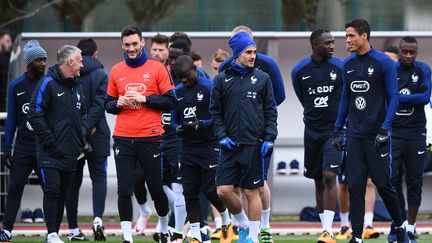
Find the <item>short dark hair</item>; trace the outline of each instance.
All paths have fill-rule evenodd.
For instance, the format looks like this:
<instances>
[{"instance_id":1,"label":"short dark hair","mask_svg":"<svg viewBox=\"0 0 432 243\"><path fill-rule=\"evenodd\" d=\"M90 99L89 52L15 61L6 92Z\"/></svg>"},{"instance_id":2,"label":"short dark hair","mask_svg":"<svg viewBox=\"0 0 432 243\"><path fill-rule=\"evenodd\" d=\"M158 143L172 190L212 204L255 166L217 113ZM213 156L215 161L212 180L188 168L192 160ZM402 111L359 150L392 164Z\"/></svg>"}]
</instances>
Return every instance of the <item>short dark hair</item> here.
<instances>
[{"instance_id":1,"label":"short dark hair","mask_svg":"<svg viewBox=\"0 0 432 243\"><path fill-rule=\"evenodd\" d=\"M403 37L400 41L399 45L401 45L402 42L416 44L416 45L418 44L416 38L415 38L411 36L407 36Z\"/></svg>"},{"instance_id":2,"label":"short dark hair","mask_svg":"<svg viewBox=\"0 0 432 243\"><path fill-rule=\"evenodd\" d=\"M168 48L169 40L168 36L164 35L158 33L158 34L152 37L151 40L151 44L155 43L160 44L165 44Z\"/></svg>"},{"instance_id":3,"label":"short dark hair","mask_svg":"<svg viewBox=\"0 0 432 243\"><path fill-rule=\"evenodd\" d=\"M195 50L193 50L190 54L190 56L194 62L195 61L202 60L202 58L200 54Z\"/></svg>"},{"instance_id":4,"label":"short dark hair","mask_svg":"<svg viewBox=\"0 0 432 243\"><path fill-rule=\"evenodd\" d=\"M313 31L310 36L310 42L311 44L324 33L330 33L330 31L323 29L317 29Z\"/></svg>"},{"instance_id":5,"label":"short dark hair","mask_svg":"<svg viewBox=\"0 0 432 243\"><path fill-rule=\"evenodd\" d=\"M0 33L0 38L1 38L6 35L12 36L11 35L9 32L1 30Z\"/></svg>"},{"instance_id":6,"label":"short dark hair","mask_svg":"<svg viewBox=\"0 0 432 243\"><path fill-rule=\"evenodd\" d=\"M129 25L129 26L124 27L121 32L121 38L123 38L123 37L132 35L137 34L141 39L142 37L142 32L138 27Z\"/></svg>"},{"instance_id":7,"label":"short dark hair","mask_svg":"<svg viewBox=\"0 0 432 243\"><path fill-rule=\"evenodd\" d=\"M170 48L175 48L183 50L183 51L185 55L189 55L190 51L191 48L189 44L183 41L176 41L171 44Z\"/></svg>"},{"instance_id":8,"label":"short dark hair","mask_svg":"<svg viewBox=\"0 0 432 243\"><path fill-rule=\"evenodd\" d=\"M387 47L384 51L385 52L393 53L395 54L399 54L399 48L395 46L391 46Z\"/></svg>"},{"instance_id":9,"label":"short dark hair","mask_svg":"<svg viewBox=\"0 0 432 243\"><path fill-rule=\"evenodd\" d=\"M92 56L97 50L97 46L95 41L91 38L85 38L87 39L82 39L78 42L77 47L81 50L81 54L84 56Z\"/></svg>"},{"instance_id":10,"label":"short dark hair","mask_svg":"<svg viewBox=\"0 0 432 243\"><path fill-rule=\"evenodd\" d=\"M369 42L370 36L370 34L371 30L368 22L364 19L363 19L359 18L361 19L356 19L352 20L346 24L345 25L346 30L347 28L351 27L355 29L359 35L362 35L364 33L368 34L367 35L367 39Z\"/></svg>"},{"instance_id":11,"label":"short dark hair","mask_svg":"<svg viewBox=\"0 0 432 243\"><path fill-rule=\"evenodd\" d=\"M169 39L169 42L173 43L177 41L182 41L186 43L190 46L192 46L192 42L188 35L186 33L182 32L175 32L174 35L173 33Z\"/></svg>"}]
</instances>

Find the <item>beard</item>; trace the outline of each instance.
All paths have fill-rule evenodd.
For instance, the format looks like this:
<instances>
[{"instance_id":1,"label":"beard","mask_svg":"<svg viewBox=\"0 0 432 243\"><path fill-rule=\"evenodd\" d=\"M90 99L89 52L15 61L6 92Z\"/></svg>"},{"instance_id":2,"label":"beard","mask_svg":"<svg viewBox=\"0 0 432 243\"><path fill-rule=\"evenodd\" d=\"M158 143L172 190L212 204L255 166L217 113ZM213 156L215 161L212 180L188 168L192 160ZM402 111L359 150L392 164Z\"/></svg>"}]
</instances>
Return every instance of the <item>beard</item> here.
<instances>
[{"instance_id":1,"label":"beard","mask_svg":"<svg viewBox=\"0 0 432 243\"><path fill-rule=\"evenodd\" d=\"M30 70L36 77L40 77L44 75L45 73L45 68L38 68L32 65L31 67L30 65Z\"/></svg>"}]
</instances>

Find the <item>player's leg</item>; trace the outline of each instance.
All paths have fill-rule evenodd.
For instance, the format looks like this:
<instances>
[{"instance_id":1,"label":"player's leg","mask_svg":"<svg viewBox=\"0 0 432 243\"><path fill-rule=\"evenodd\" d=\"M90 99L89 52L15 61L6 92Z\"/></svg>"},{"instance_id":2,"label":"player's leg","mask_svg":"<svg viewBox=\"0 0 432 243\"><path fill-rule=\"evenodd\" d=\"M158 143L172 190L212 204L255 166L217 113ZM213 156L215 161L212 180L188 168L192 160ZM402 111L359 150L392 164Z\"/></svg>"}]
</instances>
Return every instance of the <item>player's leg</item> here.
<instances>
[{"instance_id":1,"label":"player's leg","mask_svg":"<svg viewBox=\"0 0 432 243\"><path fill-rule=\"evenodd\" d=\"M90 177L92 181L92 191L93 213L94 218L93 221L93 232L95 241L105 241L104 229L103 224L103 215L105 207L105 203L107 192L107 157L98 157L92 158L91 156L88 160L88 165L89 169Z\"/></svg>"},{"instance_id":2,"label":"player's leg","mask_svg":"<svg viewBox=\"0 0 432 243\"><path fill-rule=\"evenodd\" d=\"M350 204L350 211L353 237L361 241L361 237L363 228L365 201L364 202L365 195L365 190L367 181L368 173L368 165L367 165L365 153L369 151L363 150L364 144L363 140L354 138L347 138L346 146L347 154L347 160L345 173L349 188Z\"/></svg>"},{"instance_id":3,"label":"player's leg","mask_svg":"<svg viewBox=\"0 0 432 243\"><path fill-rule=\"evenodd\" d=\"M115 138L113 146L117 175L117 184L118 204L118 208L120 219L120 223L123 236L124 240L132 242L132 201L131 197L134 189L133 185L133 181L134 171L136 168L137 158L136 154L138 150L139 151L131 141L124 140Z\"/></svg>"},{"instance_id":4,"label":"player's leg","mask_svg":"<svg viewBox=\"0 0 432 243\"><path fill-rule=\"evenodd\" d=\"M349 208L350 204L349 199L349 192L347 183L344 174L338 176L338 180L339 184L338 189L338 199L339 213L341 221L341 229L338 233L335 238L337 240L348 240L351 235L350 229L349 212Z\"/></svg>"}]
</instances>

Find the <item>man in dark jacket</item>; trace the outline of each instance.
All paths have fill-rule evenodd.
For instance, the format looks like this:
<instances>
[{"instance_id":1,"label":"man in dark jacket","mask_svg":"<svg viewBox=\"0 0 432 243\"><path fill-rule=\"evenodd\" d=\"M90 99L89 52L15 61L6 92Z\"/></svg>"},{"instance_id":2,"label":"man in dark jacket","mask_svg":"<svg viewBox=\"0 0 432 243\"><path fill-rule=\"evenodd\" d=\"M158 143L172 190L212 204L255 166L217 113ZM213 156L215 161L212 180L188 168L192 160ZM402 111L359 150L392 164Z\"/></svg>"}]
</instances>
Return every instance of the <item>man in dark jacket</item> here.
<instances>
[{"instance_id":1,"label":"man in dark jacket","mask_svg":"<svg viewBox=\"0 0 432 243\"><path fill-rule=\"evenodd\" d=\"M78 79L80 70L83 66L81 52L77 47L66 45L57 51L57 64L49 68L47 77L43 78L37 85L33 93L30 104L29 121L36 134L36 146L38 166L41 174L44 192L43 205L45 213L46 223L48 233L46 243L62 243L63 241L59 238L58 233L63 215L65 199L72 173L76 169L77 159L83 151L87 129L86 124L86 113L83 101L84 97Z\"/></svg>"},{"instance_id":2,"label":"man in dark jacket","mask_svg":"<svg viewBox=\"0 0 432 243\"><path fill-rule=\"evenodd\" d=\"M23 47L24 59L27 66L26 72L11 83L8 88L8 104L6 126L4 140L2 144L3 157L2 160L10 170L10 179L3 223L3 229L0 233L0 242L9 242L12 238L11 234L16 216L19 209L23 191L29 175L33 170L41 177L37 168L35 145L35 135L33 129L29 124L27 118L31 96L38 81L43 77L46 66L47 53L39 44L36 40L31 40ZM17 132L15 143L13 157L11 152L13 141L15 136L15 132Z\"/></svg>"},{"instance_id":3,"label":"man in dark jacket","mask_svg":"<svg viewBox=\"0 0 432 243\"><path fill-rule=\"evenodd\" d=\"M274 141L277 135L277 113L271 80L268 74L253 68L256 56L256 45L246 32L242 31L231 37L229 44L233 51L234 60L230 68L215 77L209 110L215 126L215 134L223 151L217 167L216 180L218 194L231 213L233 213L239 224L239 242L258 242L258 235L260 228L260 221L262 206L258 189L264 185L264 158L271 155ZM249 206L248 215L243 211L239 197L234 192L234 185L239 185L244 191Z\"/></svg>"},{"instance_id":4,"label":"man in dark jacket","mask_svg":"<svg viewBox=\"0 0 432 243\"><path fill-rule=\"evenodd\" d=\"M86 236L79 230L77 220L77 215L79 191L83 177L83 169L86 159L88 162L88 166L92 182L93 210L94 217L93 228L94 237L95 241L104 241L105 239L102 222L102 218L104 210L107 190L107 180L106 175L107 161L107 157L110 153L110 131L105 117L104 98L107 87L108 77L97 57L97 45L93 39L81 39L77 46L82 52L84 66L80 72L80 81L85 100L85 107L87 111L87 139L91 146L92 151L77 162L77 168L73 177L71 183L66 201L66 207L70 232L68 236L69 240L78 241L87 240Z\"/></svg>"}]
</instances>

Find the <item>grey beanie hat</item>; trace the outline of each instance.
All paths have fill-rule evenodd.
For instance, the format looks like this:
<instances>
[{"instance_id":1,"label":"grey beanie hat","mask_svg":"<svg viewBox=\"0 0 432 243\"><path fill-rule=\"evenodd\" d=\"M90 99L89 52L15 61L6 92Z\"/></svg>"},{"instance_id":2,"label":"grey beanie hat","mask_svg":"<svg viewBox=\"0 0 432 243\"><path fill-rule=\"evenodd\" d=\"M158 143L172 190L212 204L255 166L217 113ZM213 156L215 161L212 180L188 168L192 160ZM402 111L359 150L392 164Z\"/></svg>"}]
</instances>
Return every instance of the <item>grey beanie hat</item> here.
<instances>
[{"instance_id":1,"label":"grey beanie hat","mask_svg":"<svg viewBox=\"0 0 432 243\"><path fill-rule=\"evenodd\" d=\"M36 40L29 40L25 45L23 50L24 54L24 59L27 66L28 66L34 61L39 58L47 58L47 54L45 50L41 47L39 42Z\"/></svg>"}]
</instances>

